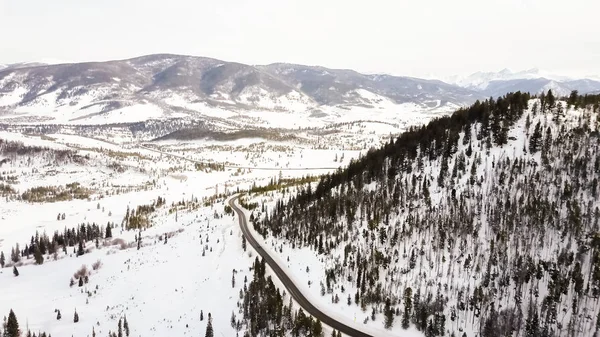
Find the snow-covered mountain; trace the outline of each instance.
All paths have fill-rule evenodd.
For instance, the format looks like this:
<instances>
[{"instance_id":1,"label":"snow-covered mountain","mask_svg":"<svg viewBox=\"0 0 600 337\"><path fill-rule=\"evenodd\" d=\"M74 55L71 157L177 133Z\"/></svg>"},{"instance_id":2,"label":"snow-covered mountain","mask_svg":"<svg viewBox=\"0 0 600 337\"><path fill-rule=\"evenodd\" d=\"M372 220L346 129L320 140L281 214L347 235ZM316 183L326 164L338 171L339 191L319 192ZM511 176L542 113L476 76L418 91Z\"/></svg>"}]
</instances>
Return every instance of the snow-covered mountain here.
<instances>
[{"instance_id":1,"label":"snow-covered mountain","mask_svg":"<svg viewBox=\"0 0 600 337\"><path fill-rule=\"evenodd\" d=\"M257 202L254 229L267 245L287 259L287 271L305 282L299 282L318 304L350 320L375 324L401 337L411 332L406 328L416 328L426 336L597 336L600 331L600 309L596 300L600 295L600 208L598 183L600 162L598 96L576 96L568 102L530 98L528 94L515 93L502 98L482 102L403 134L340 171L322 178L319 183L301 189L294 195L285 194L268 203L262 194L247 203Z\"/></svg>"},{"instance_id":2,"label":"snow-covered mountain","mask_svg":"<svg viewBox=\"0 0 600 337\"><path fill-rule=\"evenodd\" d=\"M529 70L514 72L508 69L504 69L498 72L477 72L465 77L457 76L448 77L443 80L464 88L476 91L487 97L491 96L495 97L503 95L509 92L521 91L526 92L537 93L551 89L557 94L562 96L566 96L573 90L577 90L583 94L600 90L600 82L597 78L591 77L583 79L577 79L552 73L535 68Z\"/></svg>"},{"instance_id":3,"label":"snow-covered mountain","mask_svg":"<svg viewBox=\"0 0 600 337\"><path fill-rule=\"evenodd\" d=\"M472 91L438 81L382 75L364 75L353 71L281 64L254 66L200 57L160 54L119 61L58 64L28 64L12 65L0 70L0 114L9 119L31 122L92 124L132 122L163 118L198 117L209 112L217 117L227 115L223 111L246 111L311 113L317 110L326 114L329 109L339 107L350 109L354 107L378 108L381 102L396 104L413 103L423 110L449 110L468 104L481 97Z\"/></svg>"}]
</instances>

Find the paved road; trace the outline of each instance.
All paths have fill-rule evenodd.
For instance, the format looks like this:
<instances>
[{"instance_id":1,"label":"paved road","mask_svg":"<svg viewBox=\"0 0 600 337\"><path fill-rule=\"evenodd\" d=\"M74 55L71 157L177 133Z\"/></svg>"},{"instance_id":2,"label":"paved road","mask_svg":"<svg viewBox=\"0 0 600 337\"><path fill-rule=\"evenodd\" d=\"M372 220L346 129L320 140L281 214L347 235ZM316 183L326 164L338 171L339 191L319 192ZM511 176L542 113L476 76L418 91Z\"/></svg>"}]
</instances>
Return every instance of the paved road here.
<instances>
[{"instance_id":1,"label":"paved road","mask_svg":"<svg viewBox=\"0 0 600 337\"><path fill-rule=\"evenodd\" d=\"M250 244L272 269L294 299L304 310L314 317L320 319L322 323L342 332L344 335L352 337L372 337L372 336L348 326L328 316L309 302L282 269L266 251L264 250L253 236L248 228L248 223L244 213L241 209L235 202L240 196L237 196L230 199L229 204L238 216L240 226L245 237Z\"/></svg>"}]
</instances>

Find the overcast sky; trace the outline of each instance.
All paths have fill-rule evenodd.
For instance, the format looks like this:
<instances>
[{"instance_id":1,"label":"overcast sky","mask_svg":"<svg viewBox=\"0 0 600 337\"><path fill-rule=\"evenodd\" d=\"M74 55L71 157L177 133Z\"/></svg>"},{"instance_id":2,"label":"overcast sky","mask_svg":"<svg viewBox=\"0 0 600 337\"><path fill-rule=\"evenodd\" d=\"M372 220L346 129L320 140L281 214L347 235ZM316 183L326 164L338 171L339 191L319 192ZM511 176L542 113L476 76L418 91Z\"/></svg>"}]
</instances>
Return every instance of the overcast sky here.
<instances>
[{"instance_id":1,"label":"overcast sky","mask_svg":"<svg viewBox=\"0 0 600 337\"><path fill-rule=\"evenodd\" d=\"M467 74L480 70L497 71L506 68L521 70L536 67L553 72L568 75L600 74L600 0L297 0L16 0L0 0L0 63L47 60L81 61L119 59L154 53L172 53L204 56L252 64L289 62L338 68L350 68L365 72L415 76Z\"/></svg>"}]
</instances>

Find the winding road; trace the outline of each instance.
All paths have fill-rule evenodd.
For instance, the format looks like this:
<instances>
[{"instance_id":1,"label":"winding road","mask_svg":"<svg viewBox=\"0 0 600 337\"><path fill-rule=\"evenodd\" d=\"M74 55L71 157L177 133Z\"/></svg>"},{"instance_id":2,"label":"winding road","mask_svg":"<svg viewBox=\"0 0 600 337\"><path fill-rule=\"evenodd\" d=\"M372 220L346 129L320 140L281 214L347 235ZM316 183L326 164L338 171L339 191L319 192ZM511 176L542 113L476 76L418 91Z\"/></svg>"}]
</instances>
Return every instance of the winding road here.
<instances>
[{"instance_id":1,"label":"winding road","mask_svg":"<svg viewBox=\"0 0 600 337\"><path fill-rule=\"evenodd\" d=\"M334 319L327 315L310 303L289 277L275 261L260 245L251 233L248 227L248 223L245 215L240 206L235 202L239 197L239 195L229 199L229 206L237 213L240 227L248 242L265 261L283 284L287 290L298 304L307 312L314 317L320 319L321 322L343 333L344 335L352 337L372 337L372 336L342 323Z\"/></svg>"}]
</instances>

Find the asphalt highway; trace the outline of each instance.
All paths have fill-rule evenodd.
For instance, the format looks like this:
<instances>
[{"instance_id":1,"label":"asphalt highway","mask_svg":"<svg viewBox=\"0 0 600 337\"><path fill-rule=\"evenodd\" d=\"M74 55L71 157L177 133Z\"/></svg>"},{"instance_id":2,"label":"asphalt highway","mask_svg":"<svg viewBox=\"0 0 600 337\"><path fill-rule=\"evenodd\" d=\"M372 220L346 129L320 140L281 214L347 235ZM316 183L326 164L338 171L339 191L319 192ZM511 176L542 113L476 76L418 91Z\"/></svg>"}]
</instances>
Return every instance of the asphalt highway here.
<instances>
[{"instance_id":1,"label":"asphalt highway","mask_svg":"<svg viewBox=\"0 0 600 337\"><path fill-rule=\"evenodd\" d=\"M231 208L237 213L240 227L247 241L265 261L270 267L294 299L304 310L314 317L320 319L321 322L341 332L346 336L355 337L372 337L372 336L342 323L332 318L317 308L309 301L306 298L282 269L275 261L260 245L251 233L248 227L248 222L244 213L240 207L236 202L239 196L235 196L228 201Z\"/></svg>"}]
</instances>

